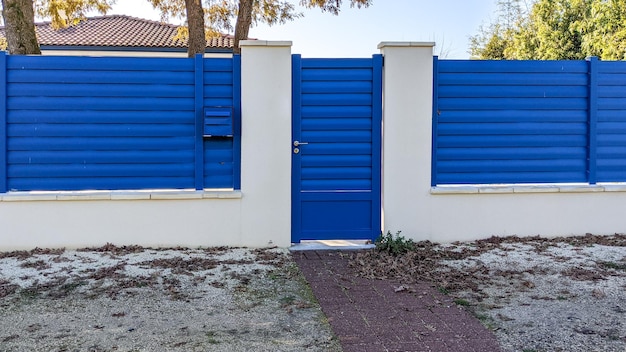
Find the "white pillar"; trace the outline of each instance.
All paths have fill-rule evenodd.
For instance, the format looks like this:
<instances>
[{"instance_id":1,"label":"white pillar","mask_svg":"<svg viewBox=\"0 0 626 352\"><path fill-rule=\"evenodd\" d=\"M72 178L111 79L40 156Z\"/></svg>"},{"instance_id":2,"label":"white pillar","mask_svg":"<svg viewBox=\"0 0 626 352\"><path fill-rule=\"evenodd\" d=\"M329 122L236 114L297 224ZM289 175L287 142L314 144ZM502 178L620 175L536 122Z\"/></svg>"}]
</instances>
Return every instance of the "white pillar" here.
<instances>
[{"instance_id":1,"label":"white pillar","mask_svg":"<svg viewBox=\"0 0 626 352\"><path fill-rule=\"evenodd\" d=\"M430 235L430 209L428 202L430 188L431 168L432 121L433 49L435 44L431 42L381 42L378 47L384 56L384 69L383 90L384 94L383 133L383 197L384 231L402 231L404 235L419 239L427 239Z\"/></svg>"},{"instance_id":2,"label":"white pillar","mask_svg":"<svg viewBox=\"0 0 626 352\"><path fill-rule=\"evenodd\" d=\"M241 167L242 215L241 234L242 242L248 245L259 246L274 245L284 247L289 246L291 241L291 82L291 41L273 41L247 40L240 42L241 52L242 133L241 140Z\"/></svg>"}]
</instances>

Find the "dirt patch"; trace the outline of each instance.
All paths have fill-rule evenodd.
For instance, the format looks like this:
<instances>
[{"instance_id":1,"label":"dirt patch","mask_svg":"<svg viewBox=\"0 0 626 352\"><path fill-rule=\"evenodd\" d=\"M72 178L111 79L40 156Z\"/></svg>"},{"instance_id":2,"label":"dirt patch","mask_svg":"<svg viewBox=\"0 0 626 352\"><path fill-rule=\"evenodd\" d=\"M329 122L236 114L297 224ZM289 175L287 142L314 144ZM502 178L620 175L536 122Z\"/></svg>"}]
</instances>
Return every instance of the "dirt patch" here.
<instances>
[{"instance_id":1,"label":"dirt patch","mask_svg":"<svg viewBox=\"0 0 626 352\"><path fill-rule=\"evenodd\" d=\"M429 242L418 242L414 251L398 256L372 251L357 253L351 258L351 265L362 277L400 280L406 284L427 281L444 293L451 295L459 306L471 310L488 328L493 329L504 351L626 351L626 235L617 234L613 236L585 236L548 239L540 238L498 237L472 242L440 245Z\"/></svg>"},{"instance_id":2,"label":"dirt patch","mask_svg":"<svg viewBox=\"0 0 626 352\"><path fill-rule=\"evenodd\" d=\"M0 253L0 332L0 351L257 351L340 351L340 347L307 284L287 251L280 249L249 250L240 248L172 249L153 249L136 246L118 247L107 243L106 246L75 251L37 249L32 251Z\"/></svg>"}]
</instances>

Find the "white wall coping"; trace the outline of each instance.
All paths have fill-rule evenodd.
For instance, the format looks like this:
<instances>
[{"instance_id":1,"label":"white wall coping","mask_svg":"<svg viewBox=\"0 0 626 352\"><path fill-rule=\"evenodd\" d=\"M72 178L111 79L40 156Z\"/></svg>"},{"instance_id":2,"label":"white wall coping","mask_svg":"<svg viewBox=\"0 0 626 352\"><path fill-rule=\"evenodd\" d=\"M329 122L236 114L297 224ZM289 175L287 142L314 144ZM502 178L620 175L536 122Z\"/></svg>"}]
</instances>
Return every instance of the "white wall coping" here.
<instances>
[{"instance_id":1,"label":"white wall coping","mask_svg":"<svg viewBox=\"0 0 626 352\"><path fill-rule=\"evenodd\" d=\"M75 201L98 200L171 200L194 199L238 199L242 198L242 194L240 190L220 189L208 189L199 191L194 189L160 189L156 190L114 190L62 191L19 191L4 193L0 194L0 202L25 201Z\"/></svg>"},{"instance_id":2,"label":"white wall coping","mask_svg":"<svg viewBox=\"0 0 626 352\"><path fill-rule=\"evenodd\" d=\"M461 194L492 194L496 193L500 194L521 193L581 193L604 192L626 192L626 183L602 183L593 185L584 183L566 183L560 184L492 184L470 185L443 185L430 188L430 193L434 195Z\"/></svg>"},{"instance_id":3,"label":"white wall coping","mask_svg":"<svg viewBox=\"0 0 626 352\"><path fill-rule=\"evenodd\" d=\"M433 47L437 44L434 42L421 42L399 41L383 41L378 44L377 48L380 49L387 47Z\"/></svg>"},{"instance_id":4,"label":"white wall coping","mask_svg":"<svg viewBox=\"0 0 626 352\"><path fill-rule=\"evenodd\" d=\"M294 44L293 43L292 41L278 41L258 40L243 40L239 42L239 46L241 47L246 46L259 46L280 47L290 47Z\"/></svg>"}]
</instances>

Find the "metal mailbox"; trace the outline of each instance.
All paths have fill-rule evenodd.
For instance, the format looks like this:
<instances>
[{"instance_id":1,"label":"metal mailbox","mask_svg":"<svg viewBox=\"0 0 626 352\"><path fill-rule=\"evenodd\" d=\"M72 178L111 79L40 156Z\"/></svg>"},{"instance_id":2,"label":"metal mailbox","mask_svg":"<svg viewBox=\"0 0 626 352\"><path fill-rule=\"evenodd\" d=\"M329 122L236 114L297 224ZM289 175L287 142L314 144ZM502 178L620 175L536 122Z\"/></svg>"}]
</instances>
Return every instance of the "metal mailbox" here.
<instances>
[{"instance_id":1,"label":"metal mailbox","mask_svg":"<svg viewBox=\"0 0 626 352\"><path fill-rule=\"evenodd\" d=\"M204 137L233 137L233 119L232 108L228 107L208 107L204 109Z\"/></svg>"}]
</instances>

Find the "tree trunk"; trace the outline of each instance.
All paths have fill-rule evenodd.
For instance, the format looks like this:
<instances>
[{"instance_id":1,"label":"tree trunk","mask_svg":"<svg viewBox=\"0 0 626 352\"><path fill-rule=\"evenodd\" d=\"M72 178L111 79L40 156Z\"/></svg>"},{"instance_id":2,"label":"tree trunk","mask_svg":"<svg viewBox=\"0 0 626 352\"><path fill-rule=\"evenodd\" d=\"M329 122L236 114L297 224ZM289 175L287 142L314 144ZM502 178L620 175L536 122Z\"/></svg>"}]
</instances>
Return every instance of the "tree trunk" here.
<instances>
[{"instance_id":1,"label":"tree trunk","mask_svg":"<svg viewBox=\"0 0 626 352\"><path fill-rule=\"evenodd\" d=\"M193 57L197 54L204 54L206 47L204 12L202 5L201 0L185 0L189 35L188 40L188 56Z\"/></svg>"},{"instance_id":2,"label":"tree trunk","mask_svg":"<svg viewBox=\"0 0 626 352\"><path fill-rule=\"evenodd\" d=\"M2 0L3 11L2 12L5 24L5 31L7 42L7 49L10 54L18 55L41 54L40 48L36 36L34 22L34 17L33 0Z\"/></svg>"},{"instance_id":3,"label":"tree trunk","mask_svg":"<svg viewBox=\"0 0 626 352\"><path fill-rule=\"evenodd\" d=\"M239 0L239 8L238 12L234 38L234 46L233 50L235 54L239 54L241 51L239 44L240 40L244 40L248 39L249 30L252 22L252 16L253 0Z\"/></svg>"}]
</instances>

